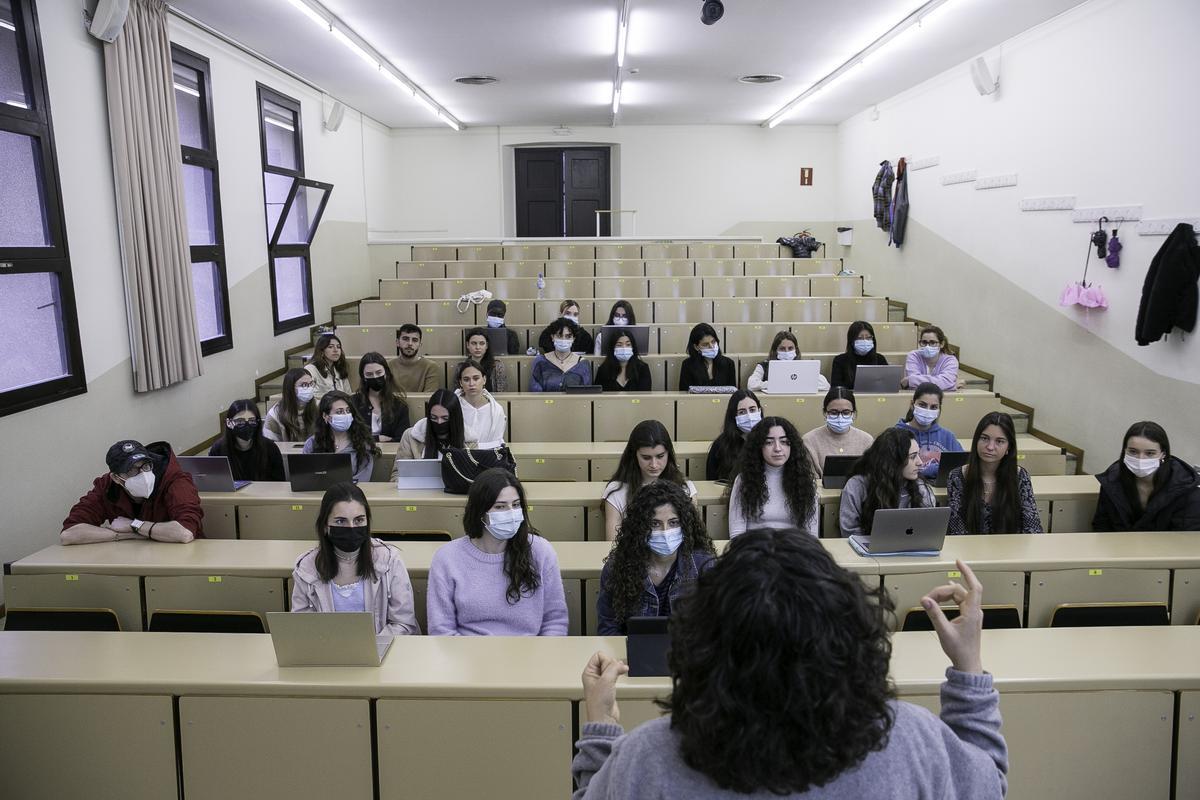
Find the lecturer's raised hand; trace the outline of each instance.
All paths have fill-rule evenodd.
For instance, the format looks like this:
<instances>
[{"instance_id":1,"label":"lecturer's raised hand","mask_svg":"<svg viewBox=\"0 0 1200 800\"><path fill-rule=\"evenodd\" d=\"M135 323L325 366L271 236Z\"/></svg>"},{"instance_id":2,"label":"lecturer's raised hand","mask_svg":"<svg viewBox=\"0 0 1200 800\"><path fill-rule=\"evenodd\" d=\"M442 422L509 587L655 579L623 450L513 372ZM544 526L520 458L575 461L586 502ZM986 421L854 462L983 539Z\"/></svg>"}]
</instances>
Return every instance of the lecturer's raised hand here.
<instances>
[{"instance_id":1,"label":"lecturer's raised hand","mask_svg":"<svg viewBox=\"0 0 1200 800\"><path fill-rule=\"evenodd\" d=\"M960 560L955 563L962 576L962 584L952 582L935 588L921 599L922 605L930 617L943 650L950 659L954 668L962 672L982 673L981 652L981 635L983 618L982 603L983 587L968 565ZM959 615L952 620L948 619L939 604L951 601L958 605Z\"/></svg>"}]
</instances>

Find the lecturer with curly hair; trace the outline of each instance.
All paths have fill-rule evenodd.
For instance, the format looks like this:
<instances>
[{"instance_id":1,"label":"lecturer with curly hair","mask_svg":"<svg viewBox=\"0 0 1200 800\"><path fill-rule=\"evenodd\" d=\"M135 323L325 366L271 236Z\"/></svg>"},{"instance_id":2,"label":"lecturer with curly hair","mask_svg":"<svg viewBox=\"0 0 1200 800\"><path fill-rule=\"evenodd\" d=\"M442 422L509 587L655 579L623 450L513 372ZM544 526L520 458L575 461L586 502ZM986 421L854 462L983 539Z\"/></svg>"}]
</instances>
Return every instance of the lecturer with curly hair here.
<instances>
[{"instance_id":1,"label":"lecturer with curly hair","mask_svg":"<svg viewBox=\"0 0 1200 800\"><path fill-rule=\"evenodd\" d=\"M714 568L699 577L693 592L673 611L669 657L673 691L663 705L671 714L646 723L626 735L620 725L615 684L628 667L605 652L594 653L583 672L585 718L572 767L576 798L732 798L746 795L835 798L1001 798L1006 791L1007 749L1000 730L999 696L981 663L982 587L967 564L957 563L963 582L936 587L921 599L951 664L941 688L940 719L926 708L897 700L889 677L891 600L883 589L867 589L859 577L838 566L820 542L795 530L754 530L734 540ZM957 603L960 615L949 622L940 607L941 603Z\"/></svg>"}]
</instances>

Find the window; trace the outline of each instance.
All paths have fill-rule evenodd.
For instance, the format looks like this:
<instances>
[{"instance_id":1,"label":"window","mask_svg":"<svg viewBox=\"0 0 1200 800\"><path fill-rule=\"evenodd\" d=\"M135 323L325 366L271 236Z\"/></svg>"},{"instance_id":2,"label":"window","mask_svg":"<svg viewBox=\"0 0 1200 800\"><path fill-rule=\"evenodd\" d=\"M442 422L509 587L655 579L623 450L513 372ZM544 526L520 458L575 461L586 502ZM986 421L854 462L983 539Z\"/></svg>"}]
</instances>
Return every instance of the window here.
<instances>
[{"instance_id":1,"label":"window","mask_svg":"<svg viewBox=\"0 0 1200 800\"><path fill-rule=\"evenodd\" d=\"M331 185L304 178L300 103L259 84L258 90L266 227L275 335L314 324L311 277L310 245L332 189Z\"/></svg>"},{"instance_id":2,"label":"window","mask_svg":"<svg viewBox=\"0 0 1200 800\"><path fill-rule=\"evenodd\" d=\"M0 415L6 415L86 392L86 387L68 248L63 219L61 192L35 8L31 0L0 0L0 317L5 323L5 346L0 352Z\"/></svg>"},{"instance_id":3,"label":"window","mask_svg":"<svg viewBox=\"0 0 1200 800\"><path fill-rule=\"evenodd\" d=\"M219 177L211 96L211 84L208 59L172 44L173 82L179 125L185 207L188 228L195 308L202 352L205 356L233 348L219 193Z\"/></svg>"}]
</instances>

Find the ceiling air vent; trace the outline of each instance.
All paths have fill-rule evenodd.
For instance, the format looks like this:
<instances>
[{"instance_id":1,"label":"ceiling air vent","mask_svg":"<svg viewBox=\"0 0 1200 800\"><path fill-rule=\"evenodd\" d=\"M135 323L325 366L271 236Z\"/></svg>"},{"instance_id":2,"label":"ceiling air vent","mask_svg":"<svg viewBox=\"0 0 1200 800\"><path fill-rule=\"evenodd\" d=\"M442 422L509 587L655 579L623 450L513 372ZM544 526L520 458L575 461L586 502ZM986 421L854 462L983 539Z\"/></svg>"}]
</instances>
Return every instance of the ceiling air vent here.
<instances>
[{"instance_id":1,"label":"ceiling air vent","mask_svg":"<svg viewBox=\"0 0 1200 800\"><path fill-rule=\"evenodd\" d=\"M498 82L496 77L488 75L467 75L469 76L456 77L454 82L467 85L486 85Z\"/></svg>"},{"instance_id":2,"label":"ceiling air vent","mask_svg":"<svg viewBox=\"0 0 1200 800\"><path fill-rule=\"evenodd\" d=\"M750 84L765 84L777 82L782 80L783 75L773 74L753 74L740 77L739 82Z\"/></svg>"}]
</instances>

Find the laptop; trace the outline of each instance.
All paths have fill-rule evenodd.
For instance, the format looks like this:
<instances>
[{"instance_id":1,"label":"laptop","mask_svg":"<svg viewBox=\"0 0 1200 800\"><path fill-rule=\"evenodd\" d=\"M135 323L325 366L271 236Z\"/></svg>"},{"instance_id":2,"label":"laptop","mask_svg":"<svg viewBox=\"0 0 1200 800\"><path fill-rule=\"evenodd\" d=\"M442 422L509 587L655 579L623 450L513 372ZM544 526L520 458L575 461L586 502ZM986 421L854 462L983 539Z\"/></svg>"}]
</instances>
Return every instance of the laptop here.
<instances>
[{"instance_id":1,"label":"laptop","mask_svg":"<svg viewBox=\"0 0 1200 800\"><path fill-rule=\"evenodd\" d=\"M190 475L197 490L203 492L232 492L242 488L249 484L248 480L234 481L229 460L226 456L178 456L177 459L181 468Z\"/></svg>"},{"instance_id":2,"label":"laptop","mask_svg":"<svg viewBox=\"0 0 1200 800\"><path fill-rule=\"evenodd\" d=\"M659 677L670 675L667 658L670 642L668 630L669 617L632 617L627 620L626 654L630 677Z\"/></svg>"},{"instance_id":3,"label":"laptop","mask_svg":"<svg viewBox=\"0 0 1200 800\"><path fill-rule=\"evenodd\" d=\"M482 328L483 334L488 341L489 347L489 351L493 357L503 356L508 354L508 328ZM468 355L466 348L466 335L464 332L464 347L463 351L464 357ZM474 335L478 335L480 331L474 331Z\"/></svg>"},{"instance_id":4,"label":"laptop","mask_svg":"<svg viewBox=\"0 0 1200 800\"><path fill-rule=\"evenodd\" d=\"M324 491L336 483L351 481L353 477L350 453L314 453L310 454L298 453L289 453L284 455L287 466L291 490L295 492L314 491Z\"/></svg>"},{"instance_id":5,"label":"laptop","mask_svg":"<svg viewBox=\"0 0 1200 800\"><path fill-rule=\"evenodd\" d=\"M630 336L639 355L645 355L650 353L650 344L649 327L645 325L615 326L606 325L599 329L602 344L607 351L607 344L622 331Z\"/></svg>"},{"instance_id":6,"label":"laptop","mask_svg":"<svg viewBox=\"0 0 1200 800\"><path fill-rule=\"evenodd\" d=\"M849 537L850 545L861 556L937 556L940 552L946 535L950 513L949 507L929 508L881 509L875 512L871 536L853 535Z\"/></svg>"},{"instance_id":7,"label":"laptop","mask_svg":"<svg viewBox=\"0 0 1200 800\"><path fill-rule=\"evenodd\" d=\"M842 489L848 480L853 464L859 460L860 456L856 455L829 455L825 458L822 470L822 487L830 489Z\"/></svg>"},{"instance_id":8,"label":"laptop","mask_svg":"<svg viewBox=\"0 0 1200 800\"><path fill-rule=\"evenodd\" d=\"M397 486L398 490L413 489L431 489L444 490L444 485L441 470L441 461L437 459L397 459L395 461L395 468L397 475Z\"/></svg>"},{"instance_id":9,"label":"laptop","mask_svg":"<svg viewBox=\"0 0 1200 800\"><path fill-rule=\"evenodd\" d=\"M266 616L278 665L282 667L303 666L380 666L394 639L391 634L375 634L374 614L367 612L299 613L281 612L267 612Z\"/></svg>"},{"instance_id":10,"label":"laptop","mask_svg":"<svg viewBox=\"0 0 1200 800\"><path fill-rule=\"evenodd\" d=\"M935 487L942 488L946 488L949 475L954 469L963 466L967 463L969 456L969 452L965 451L956 452L946 451L942 451L939 457L939 468L934 483Z\"/></svg>"},{"instance_id":11,"label":"laptop","mask_svg":"<svg viewBox=\"0 0 1200 800\"><path fill-rule=\"evenodd\" d=\"M798 360L788 361L776 360L769 362L768 377L764 391L769 394L816 394L820 368L820 360Z\"/></svg>"},{"instance_id":12,"label":"laptop","mask_svg":"<svg viewBox=\"0 0 1200 800\"><path fill-rule=\"evenodd\" d=\"M904 369L902 365L858 365L856 369L854 392L859 393L895 393L900 391L900 383Z\"/></svg>"}]
</instances>

